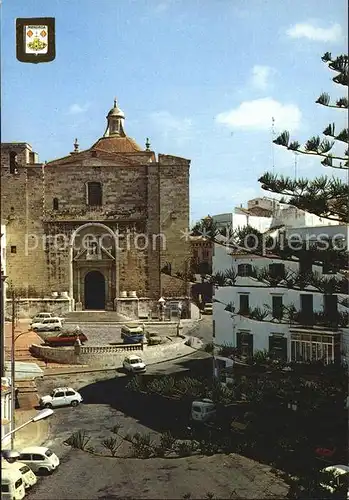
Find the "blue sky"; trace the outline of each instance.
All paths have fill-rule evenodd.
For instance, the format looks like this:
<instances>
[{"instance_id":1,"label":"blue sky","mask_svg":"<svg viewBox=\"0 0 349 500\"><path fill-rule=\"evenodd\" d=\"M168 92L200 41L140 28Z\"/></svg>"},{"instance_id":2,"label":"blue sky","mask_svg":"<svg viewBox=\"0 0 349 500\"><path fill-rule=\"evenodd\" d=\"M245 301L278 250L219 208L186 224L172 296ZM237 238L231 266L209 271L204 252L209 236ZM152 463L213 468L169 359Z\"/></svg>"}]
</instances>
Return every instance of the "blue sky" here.
<instances>
[{"instance_id":1,"label":"blue sky","mask_svg":"<svg viewBox=\"0 0 349 500\"><path fill-rule=\"evenodd\" d=\"M63 156L71 151L76 136L82 149L88 148L104 133L107 113L115 96L126 116L126 133L142 145L149 136L152 149L157 153L172 154L191 159L191 217L193 221L206 215L226 212L256 196L269 194L260 189L257 179L264 171L273 169L285 175L294 175L294 155L281 148L272 146L272 117L275 118L274 134L288 128L299 142L319 133L332 121L344 126L346 120L345 111L330 110L315 104L316 99L324 90L337 97L345 93L330 80L334 76L320 60L326 50L336 55L347 51L346 1L339 0L171 0L2 0L2 142L18 141L30 143L42 162ZM50 63L34 65L17 62L15 52L15 18L41 16L56 17L56 59ZM297 175L311 177L331 173L322 168L318 159L300 156L297 165Z\"/></svg>"}]
</instances>

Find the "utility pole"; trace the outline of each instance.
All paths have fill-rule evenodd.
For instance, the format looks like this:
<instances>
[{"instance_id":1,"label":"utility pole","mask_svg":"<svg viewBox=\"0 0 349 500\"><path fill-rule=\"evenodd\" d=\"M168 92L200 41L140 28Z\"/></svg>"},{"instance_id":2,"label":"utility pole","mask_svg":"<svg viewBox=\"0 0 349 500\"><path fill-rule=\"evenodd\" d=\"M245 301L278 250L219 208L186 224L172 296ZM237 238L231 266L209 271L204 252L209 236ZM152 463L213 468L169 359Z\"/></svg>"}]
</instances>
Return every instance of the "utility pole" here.
<instances>
[{"instance_id":1,"label":"utility pole","mask_svg":"<svg viewBox=\"0 0 349 500\"><path fill-rule=\"evenodd\" d=\"M0 284L1 288L0 297L1 302L0 305L0 347L1 353L0 352L1 373L1 377L5 377L5 371L6 373L5 366L5 325L6 303L6 285L5 281L7 277L5 275L3 269L1 269L1 280Z\"/></svg>"},{"instance_id":2,"label":"utility pole","mask_svg":"<svg viewBox=\"0 0 349 500\"><path fill-rule=\"evenodd\" d=\"M5 281L7 277L4 270L2 261L3 253L3 245L1 244L2 240L3 234L1 234L0 241L0 253L1 265L0 300L0 349L1 377L5 377L5 327L6 305L6 285Z\"/></svg>"},{"instance_id":3,"label":"utility pole","mask_svg":"<svg viewBox=\"0 0 349 500\"><path fill-rule=\"evenodd\" d=\"M16 407L15 394L15 293L13 289L12 294L12 321L11 344L11 432L15 427L15 411ZM11 450L15 449L14 448L14 432L11 436Z\"/></svg>"}]
</instances>

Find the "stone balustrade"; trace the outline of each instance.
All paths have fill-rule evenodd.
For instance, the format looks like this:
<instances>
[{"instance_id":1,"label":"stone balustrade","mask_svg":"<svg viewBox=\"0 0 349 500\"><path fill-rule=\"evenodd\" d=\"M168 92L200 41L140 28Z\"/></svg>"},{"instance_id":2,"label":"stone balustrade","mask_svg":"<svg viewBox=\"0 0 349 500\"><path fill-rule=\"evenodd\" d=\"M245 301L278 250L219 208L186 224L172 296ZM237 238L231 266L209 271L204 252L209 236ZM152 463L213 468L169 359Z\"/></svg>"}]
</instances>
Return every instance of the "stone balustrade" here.
<instances>
[{"instance_id":1,"label":"stone balustrade","mask_svg":"<svg viewBox=\"0 0 349 500\"><path fill-rule=\"evenodd\" d=\"M143 343L138 343L136 344L127 344L100 346L81 346L80 351L80 355L87 354L96 354L113 353L129 351L134 351L143 350Z\"/></svg>"}]
</instances>

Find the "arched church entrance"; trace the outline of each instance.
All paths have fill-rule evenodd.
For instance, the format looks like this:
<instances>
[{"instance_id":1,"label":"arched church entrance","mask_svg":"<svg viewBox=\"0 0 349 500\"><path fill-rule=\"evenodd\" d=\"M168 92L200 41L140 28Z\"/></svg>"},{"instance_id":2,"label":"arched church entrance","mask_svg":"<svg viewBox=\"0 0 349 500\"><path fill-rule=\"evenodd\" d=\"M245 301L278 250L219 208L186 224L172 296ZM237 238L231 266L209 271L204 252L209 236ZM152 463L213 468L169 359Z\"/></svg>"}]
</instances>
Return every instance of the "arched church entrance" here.
<instances>
[{"instance_id":1,"label":"arched church entrance","mask_svg":"<svg viewBox=\"0 0 349 500\"><path fill-rule=\"evenodd\" d=\"M105 286L105 279L103 274L99 271L94 270L89 272L85 275L84 284L85 309L94 310L104 310L106 305Z\"/></svg>"}]
</instances>

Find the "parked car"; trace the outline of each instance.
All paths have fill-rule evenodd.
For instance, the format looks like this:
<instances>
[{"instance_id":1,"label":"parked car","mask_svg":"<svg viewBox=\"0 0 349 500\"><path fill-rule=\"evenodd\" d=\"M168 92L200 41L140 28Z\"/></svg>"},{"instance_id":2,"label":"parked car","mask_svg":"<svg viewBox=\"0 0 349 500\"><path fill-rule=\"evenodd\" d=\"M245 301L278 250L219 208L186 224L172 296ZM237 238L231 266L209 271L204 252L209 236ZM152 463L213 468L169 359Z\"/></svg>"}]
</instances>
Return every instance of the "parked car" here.
<instances>
[{"instance_id":1,"label":"parked car","mask_svg":"<svg viewBox=\"0 0 349 500\"><path fill-rule=\"evenodd\" d=\"M78 406L83 400L83 399L80 393L69 387L61 387L53 390L50 395L42 396L40 399L40 407L46 408L50 408L70 405L71 406Z\"/></svg>"},{"instance_id":2,"label":"parked car","mask_svg":"<svg viewBox=\"0 0 349 500\"><path fill-rule=\"evenodd\" d=\"M333 480L327 481L323 483L320 483L322 487L328 491L332 494L336 492L336 490L342 490L348 491L349 483L349 465L334 465L332 466L328 466L320 472L327 473L332 473L334 476Z\"/></svg>"},{"instance_id":3,"label":"parked car","mask_svg":"<svg viewBox=\"0 0 349 500\"><path fill-rule=\"evenodd\" d=\"M63 317L60 317L53 313L47 312L40 312L42 313L38 313L34 318L32 318L30 325L34 324L32 323L37 323L44 319L54 318L58 317L63 323L64 319Z\"/></svg>"},{"instance_id":4,"label":"parked car","mask_svg":"<svg viewBox=\"0 0 349 500\"><path fill-rule=\"evenodd\" d=\"M127 371L133 373L144 373L146 370L146 364L145 364L140 356L132 354L132 355L127 356L124 360L123 364L123 368Z\"/></svg>"},{"instance_id":5,"label":"parked car","mask_svg":"<svg viewBox=\"0 0 349 500\"><path fill-rule=\"evenodd\" d=\"M121 336L125 344L139 343L143 342L144 338L144 334L143 327L136 324L126 324L128 325L123 325L121 329Z\"/></svg>"},{"instance_id":6,"label":"parked car","mask_svg":"<svg viewBox=\"0 0 349 500\"><path fill-rule=\"evenodd\" d=\"M52 318L41 319L37 322L36 322L31 325L31 329L35 332L46 331L58 331L62 329L63 325L62 321L60 318L56 317L52 317Z\"/></svg>"},{"instance_id":7,"label":"parked car","mask_svg":"<svg viewBox=\"0 0 349 500\"><path fill-rule=\"evenodd\" d=\"M46 473L51 473L59 466L60 462L58 457L49 448L45 447L35 446L31 446L33 447L28 447L21 450L19 460L31 468L33 472L41 474Z\"/></svg>"},{"instance_id":8,"label":"parked car","mask_svg":"<svg viewBox=\"0 0 349 500\"><path fill-rule=\"evenodd\" d=\"M21 473L17 469L1 468L1 500L22 500L25 495L25 488L23 478Z\"/></svg>"},{"instance_id":9,"label":"parked car","mask_svg":"<svg viewBox=\"0 0 349 500\"><path fill-rule=\"evenodd\" d=\"M8 469L17 470L21 473L24 483L25 489L27 489L31 487L37 483L37 478L36 476L30 468L25 464L16 460L17 461L11 462L6 461L8 460L2 460L1 463L1 468L4 469Z\"/></svg>"},{"instance_id":10,"label":"parked car","mask_svg":"<svg viewBox=\"0 0 349 500\"><path fill-rule=\"evenodd\" d=\"M57 336L48 337L45 341L46 344L52 347L59 346L73 346L78 338L82 344L88 340L86 336L83 332L67 331L61 331Z\"/></svg>"}]
</instances>

